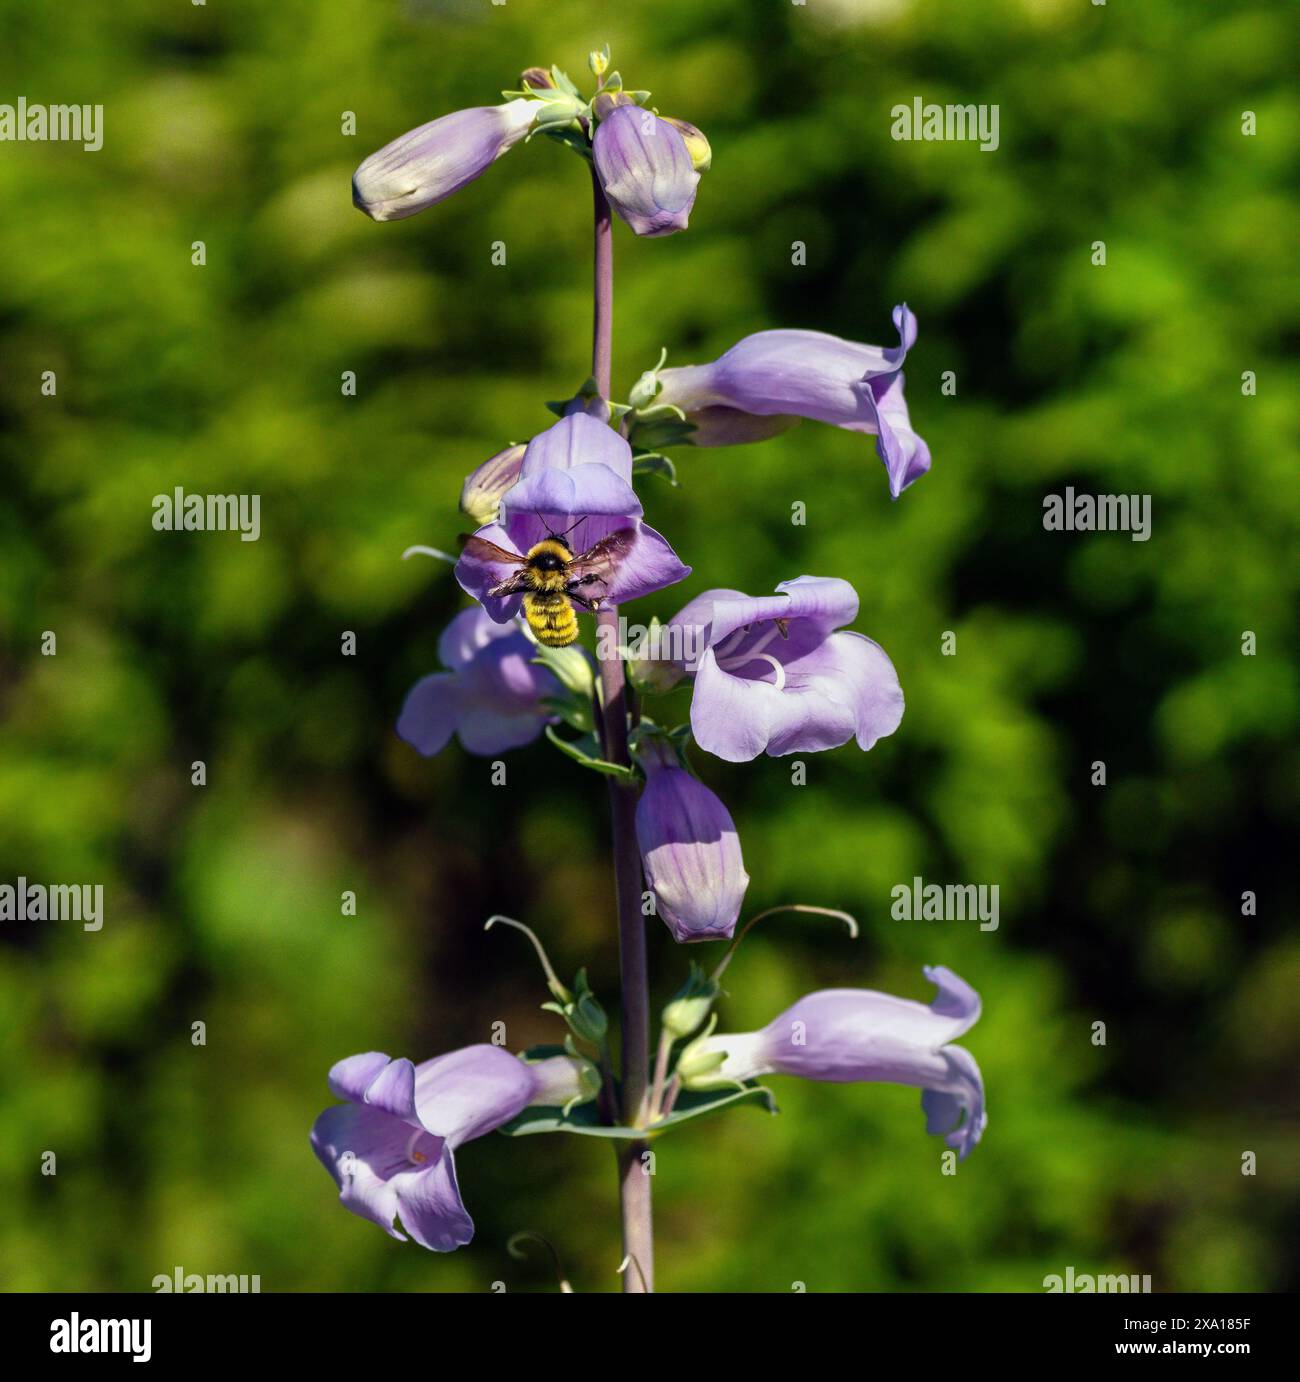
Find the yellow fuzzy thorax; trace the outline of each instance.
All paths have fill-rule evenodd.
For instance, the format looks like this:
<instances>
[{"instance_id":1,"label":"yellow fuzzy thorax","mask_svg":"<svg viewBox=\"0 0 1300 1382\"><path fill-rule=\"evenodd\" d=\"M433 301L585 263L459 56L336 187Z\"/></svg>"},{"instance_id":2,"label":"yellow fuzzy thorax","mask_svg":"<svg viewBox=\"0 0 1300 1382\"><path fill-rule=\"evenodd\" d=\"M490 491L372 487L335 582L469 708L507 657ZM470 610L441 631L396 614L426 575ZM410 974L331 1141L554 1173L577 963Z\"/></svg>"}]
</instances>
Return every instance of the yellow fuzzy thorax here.
<instances>
[{"instance_id":1,"label":"yellow fuzzy thorax","mask_svg":"<svg viewBox=\"0 0 1300 1382\"><path fill-rule=\"evenodd\" d=\"M574 559L571 550L558 539L546 538L529 548L526 559L531 583L534 589L541 592L563 592L568 578L567 569L551 570L539 569L536 558L550 555L566 565Z\"/></svg>"}]
</instances>

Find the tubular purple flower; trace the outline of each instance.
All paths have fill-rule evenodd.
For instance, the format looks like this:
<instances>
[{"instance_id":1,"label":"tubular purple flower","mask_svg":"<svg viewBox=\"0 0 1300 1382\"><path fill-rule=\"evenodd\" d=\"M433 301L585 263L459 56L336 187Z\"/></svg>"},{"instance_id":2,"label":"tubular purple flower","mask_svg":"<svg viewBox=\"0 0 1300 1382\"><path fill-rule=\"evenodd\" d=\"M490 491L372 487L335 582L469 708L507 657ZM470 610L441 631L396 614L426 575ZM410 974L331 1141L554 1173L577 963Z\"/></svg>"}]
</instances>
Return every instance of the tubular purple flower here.
<instances>
[{"instance_id":1,"label":"tubular purple flower","mask_svg":"<svg viewBox=\"0 0 1300 1382\"><path fill-rule=\"evenodd\" d=\"M703 1036L683 1051L678 1067L685 1088L717 1088L771 1073L790 1074L821 1082L885 1082L920 1087L928 1133L942 1135L963 1160L980 1140L987 1124L982 1076L974 1059L964 1048L949 1044L970 1029L981 1015L980 997L974 989L945 966L925 967L924 974L939 990L930 1005L869 990L847 989L817 991L804 997L758 1032Z\"/></svg>"},{"instance_id":2,"label":"tubular purple flower","mask_svg":"<svg viewBox=\"0 0 1300 1382\"><path fill-rule=\"evenodd\" d=\"M558 680L549 670L534 663L535 647L517 625L496 623L477 606L459 612L439 637L439 658L449 671L431 674L418 681L408 694L397 723L397 735L427 757L441 752L455 732L466 751L488 756L532 742L554 717L542 704L543 698L563 694Z\"/></svg>"},{"instance_id":3,"label":"tubular purple flower","mask_svg":"<svg viewBox=\"0 0 1300 1382\"><path fill-rule=\"evenodd\" d=\"M592 593L608 603L620 603L645 595L683 579L690 572L661 535L642 522L643 508L632 487L632 452L628 442L601 419L579 411L565 417L527 443L518 482L501 497L499 519L478 529L476 535L503 549L522 555L550 533L570 533L566 539L575 553L581 553L602 538L620 529L633 528L637 538L606 588L592 588ZM492 597L487 592L517 569L514 565L462 554L455 571L458 582L498 623L512 619L520 607L521 596Z\"/></svg>"},{"instance_id":4,"label":"tubular purple flower","mask_svg":"<svg viewBox=\"0 0 1300 1382\"><path fill-rule=\"evenodd\" d=\"M655 895L657 912L679 943L731 937L749 883L735 826L723 802L706 786L679 766L675 752L667 745L650 740L637 754L648 778L636 809L636 828L646 882Z\"/></svg>"},{"instance_id":5,"label":"tubular purple flower","mask_svg":"<svg viewBox=\"0 0 1300 1382\"><path fill-rule=\"evenodd\" d=\"M609 204L639 236L660 236L686 229L700 179L682 131L647 109L633 105L619 105L597 125L591 149L595 166Z\"/></svg>"},{"instance_id":6,"label":"tubular purple flower","mask_svg":"<svg viewBox=\"0 0 1300 1382\"><path fill-rule=\"evenodd\" d=\"M673 651L678 668L695 675L690 721L695 741L708 752L731 762L747 761L762 753L774 756L839 747L853 737L864 752L897 728L904 710L903 694L894 667L881 647L867 637L842 628L858 615L858 597L850 584L840 579L803 576L778 584L776 596L753 597L727 589L711 590L688 603L661 631L660 645Z\"/></svg>"},{"instance_id":7,"label":"tubular purple flower","mask_svg":"<svg viewBox=\"0 0 1300 1382\"><path fill-rule=\"evenodd\" d=\"M520 98L499 105L470 108L448 114L407 132L361 162L352 179L354 205L377 222L409 217L444 200L480 176L498 158L528 134L542 105L538 101Z\"/></svg>"},{"instance_id":8,"label":"tubular purple flower","mask_svg":"<svg viewBox=\"0 0 1300 1382\"><path fill-rule=\"evenodd\" d=\"M876 450L887 471L893 498L931 467L930 451L924 441L912 430L904 394L903 362L916 337L916 318L904 303L892 309L901 344L891 349L856 343L820 332L801 330L766 330L743 339L710 364L663 369L657 376L662 387L654 402L679 407L698 428L691 439L696 445L713 446L758 440L786 429L798 418L808 418L877 437ZM754 418L772 419L769 424L755 426Z\"/></svg>"},{"instance_id":9,"label":"tubular purple flower","mask_svg":"<svg viewBox=\"0 0 1300 1382\"><path fill-rule=\"evenodd\" d=\"M593 1087L585 1063L563 1055L530 1066L498 1047L480 1043L416 1065L406 1059L391 1060L381 1052L364 1053L339 1061L328 1074L331 1092L349 1102L329 1108L318 1117L311 1132L312 1149L340 1188L340 1201L349 1211L376 1224L397 1240L406 1240L393 1224L398 1215L407 1234L428 1250L446 1252L467 1244L473 1238L474 1225L463 1204L457 1182L454 1152L463 1144L501 1127L530 1104L591 1097Z\"/></svg>"}]
</instances>

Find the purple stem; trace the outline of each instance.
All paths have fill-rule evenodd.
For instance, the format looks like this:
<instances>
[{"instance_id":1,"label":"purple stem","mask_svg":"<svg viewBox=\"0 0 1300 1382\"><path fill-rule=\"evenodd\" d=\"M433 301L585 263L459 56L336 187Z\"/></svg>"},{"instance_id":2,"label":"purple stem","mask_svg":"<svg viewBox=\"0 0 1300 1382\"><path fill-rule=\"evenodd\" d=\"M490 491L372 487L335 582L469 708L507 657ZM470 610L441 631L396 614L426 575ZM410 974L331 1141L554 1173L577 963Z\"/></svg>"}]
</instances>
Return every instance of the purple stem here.
<instances>
[{"instance_id":1,"label":"purple stem","mask_svg":"<svg viewBox=\"0 0 1300 1382\"><path fill-rule=\"evenodd\" d=\"M619 931L622 1027L622 1117L625 1125L635 1125L645 1113L649 1051L649 1004L645 924L640 908L642 875L635 829L636 788L610 777L609 789ZM653 1239L651 1185L645 1142L621 1143L618 1151L623 1251L637 1263L622 1274L624 1294L653 1291ZM611 384L613 284L612 214L593 166L594 248L593 376L603 398L609 399ZM621 655L599 661L604 706L602 743L607 761L630 766L628 748L628 689ZM619 647L617 606L604 604L597 613L598 646Z\"/></svg>"}]
</instances>

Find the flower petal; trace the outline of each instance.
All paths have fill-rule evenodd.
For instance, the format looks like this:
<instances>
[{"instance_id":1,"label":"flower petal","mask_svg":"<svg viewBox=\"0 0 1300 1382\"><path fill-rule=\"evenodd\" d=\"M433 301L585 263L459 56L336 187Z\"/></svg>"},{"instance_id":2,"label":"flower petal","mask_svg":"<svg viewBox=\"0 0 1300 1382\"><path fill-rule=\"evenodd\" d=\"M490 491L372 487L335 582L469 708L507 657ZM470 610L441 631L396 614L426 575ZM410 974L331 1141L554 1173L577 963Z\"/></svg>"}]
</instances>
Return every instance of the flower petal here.
<instances>
[{"instance_id":1,"label":"flower petal","mask_svg":"<svg viewBox=\"0 0 1300 1382\"><path fill-rule=\"evenodd\" d=\"M492 1131L510 1120L530 1102L536 1082L526 1065L501 1047L478 1043L426 1061L415 1069L415 1101L422 1123L453 1147Z\"/></svg>"},{"instance_id":2,"label":"flower petal","mask_svg":"<svg viewBox=\"0 0 1300 1382\"><path fill-rule=\"evenodd\" d=\"M976 1061L962 1046L946 1046L939 1053L947 1063L947 1073L924 1088L921 1099L928 1134L945 1134L946 1145L958 1151L959 1160L963 1160L980 1140L987 1125L982 1077Z\"/></svg>"},{"instance_id":3,"label":"flower petal","mask_svg":"<svg viewBox=\"0 0 1300 1382\"><path fill-rule=\"evenodd\" d=\"M548 470L571 470L587 464L603 464L629 485L632 481L633 456L630 443L603 420L587 413L575 412L564 417L531 439L525 450L520 479L531 477Z\"/></svg>"},{"instance_id":4,"label":"flower petal","mask_svg":"<svg viewBox=\"0 0 1300 1382\"><path fill-rule=\"evenodd\" d=\"M395 1182L396 1200L402 1224L417 1243L431 1251L448 1252L468 1244L474 1236L474 1224L463 1203L458 1184L453 1150L448 1145L426 1170L396 1178Z\"/></svg>"},{"instance_id":5,"label":"flower petal","mask_svg":"<svg viewBox=\"0 0 1300 1382\"><path fill-rule=\"evenodd\" d=\"M878 740L896 731L904 713L904 696L893 664L880 646L863 635L843 630L829 635L820 646L787 665L787 691L815 693L842 707L847 717L847 731L840 743L854 736L863 752L871 749ZM812 748L810 743L795 743L795 748ZM770 753L789 752L773 747ZM797 727L791 723L797 740Z\"/></svg>"},{"instance_id":6,"label":"flower petal","mask_svg":"<svg viewBox=\"0 0 1300 1382\"><path fill-rule=\"evenodd\" d=\"M426 1165L436 1164L443 1152L442 1140L370 1106L348 1103L325 1110L317 1119L311 1132L312 1149L340 1188L340 1202L351 1212L380 1226L391 1236L404 1242L404 1236L392 1226L398 1207L398 1187L406 1177L422 1175L416 1156Z\"/></svg>"},{"instance_id":7,"label":"flower petal","mask_svg":"<svg viewBox=\"0 0 1300 1382\"><path fill-rule=\"evenodd\" d=\"M511 621L519 611L521 596L492 597L487 594L489 590L507 579L518 570L517 564L503 562L477 556L471 551L462 551L454 571L457 581L466 592L479 602L492 620L499 624ZM496 522L477 529L475 535L507 551L520 552L503 526Z\"/></svg>"},{"instance_id":8,"label":"flower petal","mask_svg":"<svg viewBox=\"0 0 1300 1382\"><path fill-rule=\"evenodd\" d=\"M396 726L398 736L425 756L436 755L446 746L455 730L460 708L458 678L450 672L431 674L417 681L405 699Z\"/></svg>"}]
</instances>

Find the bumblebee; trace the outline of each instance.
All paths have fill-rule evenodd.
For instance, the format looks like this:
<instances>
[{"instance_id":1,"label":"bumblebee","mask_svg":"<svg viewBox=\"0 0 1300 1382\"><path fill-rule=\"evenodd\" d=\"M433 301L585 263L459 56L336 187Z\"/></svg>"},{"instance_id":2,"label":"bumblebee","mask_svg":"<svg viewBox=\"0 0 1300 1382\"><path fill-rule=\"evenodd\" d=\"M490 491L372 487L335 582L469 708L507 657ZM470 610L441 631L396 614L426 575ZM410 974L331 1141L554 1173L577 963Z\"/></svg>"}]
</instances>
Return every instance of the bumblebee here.
<instances>
[{"instance_id":1,"label":"bumblebee","mask_svg":"<svg viewBox=\"0 0 1300 1382\"><path fill-rule=\"evenodd\" d=\"M461 543L466 555L481 561L515 565L519 569L487 592L497 598L521 594L524 617L539 643L549 647L565 647L578 639L578 627L575 606L591 613L599 609L617 566L629 552L636 535L631 527L608 534L579 555L575 555L565 536L552 533L529 548L525 555L507 550L477 536L462 535ZM585 593L593 587L602 587L602 593Z\"/></svg>"}]
</instances>

